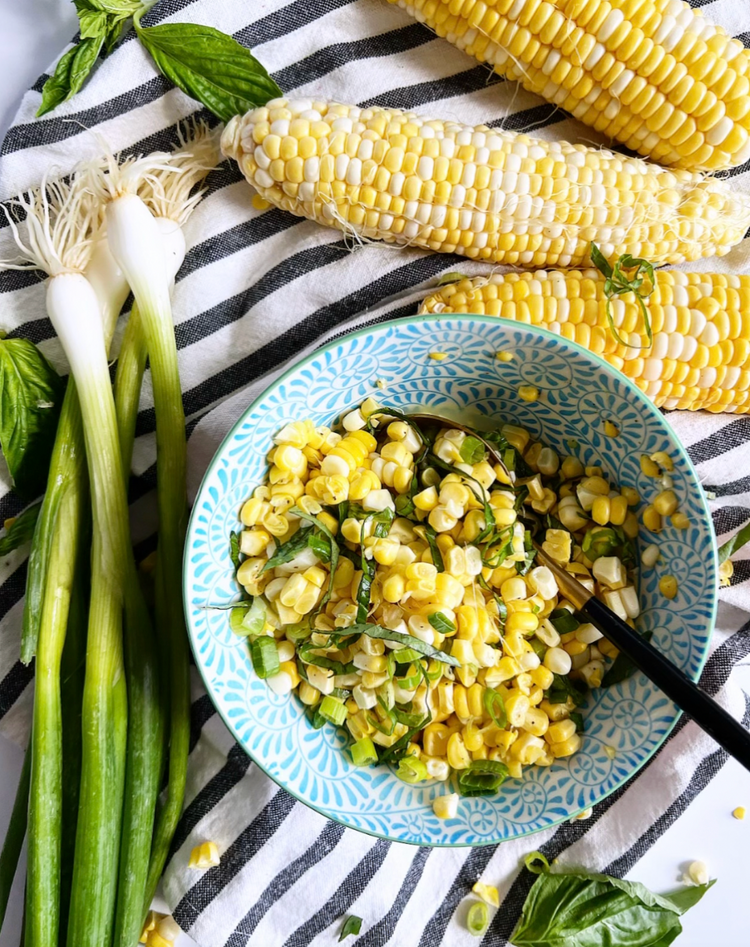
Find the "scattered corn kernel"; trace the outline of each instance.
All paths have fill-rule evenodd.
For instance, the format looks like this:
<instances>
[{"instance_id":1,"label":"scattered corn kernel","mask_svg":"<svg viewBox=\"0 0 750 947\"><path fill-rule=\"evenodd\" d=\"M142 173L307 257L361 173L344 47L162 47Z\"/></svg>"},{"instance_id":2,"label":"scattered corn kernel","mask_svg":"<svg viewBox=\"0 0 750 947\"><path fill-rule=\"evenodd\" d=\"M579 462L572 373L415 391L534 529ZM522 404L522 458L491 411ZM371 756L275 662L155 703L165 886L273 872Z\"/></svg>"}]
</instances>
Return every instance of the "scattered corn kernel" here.
<instances>
[{"instance_id":1,"label":"scattered corn kernel","mask_svg":"<svg viewBox=\"0 0 750 947\"><path fill-rule=\"evenodd\" d=\"M678 592L678 583L676 578L672 575L663 575L659 582L659 590L665 597L671 600L677 596Z\"/></svg>"},{"instance_id":2,"label":"scattered corn kernel","mask_svg":"<svg viewBox=\"0 0 750 947\"><path fill-rule=\"evenodd\" d=\"M523 401L531 403L538 401L540 397L540 393L539 389L531 385L521 385L518 389L518 395Z\"/></svg>"},{"instance_id":3,"label":"scattered corn kernel","mask_svg":"<svg viewBox=\"0 0 750 947\"><path fill-rule=\"evenodd\" d=\"M478 881L472 886L472 891L484 901L491 906L496 908L499 907L499 893L496 887Z\"/></svg>"},{"instance_id":4,"label":"scattered corn kernel","mask_svg":"<svg viewBox=\"0 0 750 947\"><path fill-rule=\"evenodd\" d=\"M732 813L733 817L738 820L744 820L746 813L746 808L741 806L735 808Z\"/></svg>"},{"instance_id":5,"label":"scattered corn kernel","mask_svg":"<svg viewBox=\"0 0 750 947\"><path fill-rule=\"evenodd\" d=\"M192 849L187 867L198 869L206 869L220 865L220 859L216 843L211 841L205 841Z\"/></svg>"}]
</instances>

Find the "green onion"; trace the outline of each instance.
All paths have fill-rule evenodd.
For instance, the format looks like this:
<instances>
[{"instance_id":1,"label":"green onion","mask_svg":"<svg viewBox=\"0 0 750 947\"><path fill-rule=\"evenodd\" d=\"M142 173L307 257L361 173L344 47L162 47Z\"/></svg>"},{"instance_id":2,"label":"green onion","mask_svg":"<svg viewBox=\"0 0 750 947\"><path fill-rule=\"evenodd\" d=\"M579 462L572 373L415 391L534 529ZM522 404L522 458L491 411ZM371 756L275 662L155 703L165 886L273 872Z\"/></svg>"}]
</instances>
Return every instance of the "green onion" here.
<instances>
[{"instance_id":1,"label":"green onion","mask_svg":"<svg viewBox=\"0 0 750 947\"><path fill-rule=\"evenodd\" d=\"M398 649L390 652L390 653L397 664L407 663L412 663L419 660L422 656L421 654L413 649L407 647L407 648Z\"/></svg>"},{"instance_id":2,"label":"green onion","mask_svg":"<svg viewBox=\"0 0 750 947\"><path fill-rule=\"evenodd\" d=\"M117 362L115 381L115 401L123 469L127 480L131 467L136 424L143 378L145 372L148 355L138 307L134 302L125 330Z\"/></svg>"},{"instance_id":3,"label":"green onion","mask_svg":"<svg viewBox=\"0 0 750 947\"><path fill-rule=\"evenodd\" d=\"M507 725L507 714L503 698L500 692L495 690L487 686L484 690L483 700L485 709L491 718L494 724L501 729L505 729Z\"/></svg>"},{"instance_id":4,"label":"green onion","mask_svg":"<svg viewBox=\"0 0 750 947\"><path fill-rule=\"evenodd\" d=\"M443 635L448 635L456 631L456 626L454 622L447 618L443 613L438 611L430 614L428 617L428 621L437 632Z\"/></svg>"},{"instance_id":5,"label":"green onion","mask_svg":"<svg viewBox=\"0 0 750 947\"><path fill-rule=\"evenodd\" d=\"M260 635L266 623L268 612L268 607L262 596L255 596L249 608L244 612L241 625L243 634L248 635Z\"/></svg>"},{"instance_id":6,"label":"green onion","mask_svg":"<svg viewBox=\"0 0 750 947\"><path fill-rule=\"evenodd\" d=\"M564 608L558 608L553 610L549 616L549 620L560 635L567 634L573 632L579 628L580 623L571 612Z\"/></svg>"},{"instance_id":7,"label":"green onion","mask_svg":"<svg viewBox=\"0 0 750 947\"><path fill-rule=\"evenodd\" d=\"M464 438L459 451L460 455L463 462L473 466L479 463L485 458L486 448L482 441L476 437L469 435Z\"/></svg>"},{"instance_id":8,"label":"green onion","mask_svg":"<svg viewBox=\"0 0 750 947\"><path fill-rule=\"evenodd\" d=\"M458 772L458 788L460 793L465 796L481 796L495 793L508 775L508 768L502 762L487 760L476 760L471 762L467 768Z\"/></svg>"},{"instance_id":9,"label":"green onion","mask_svg":"<svg viewBox=\"0 0 750 947\"><path fill-rule=\"evenodd\" d=\"M322 700L319 708L320 714L324 719L337 726L342 725L346 719L347 715L347 711L343 701L330 695L326 695Z\"/></svg>"},{"instance_id":10,"label":"green onion","mask_svg":"<svg viewBox=\"0 0 750 947\"><path fill-rule=\"evenodd\" d=\"M404 782L411 784L415 784L428 778L428 772L425 762L414 756L407 755L400 760L395 774Z\"/></svg>"},{"instance_id":11,"label":"green onion","mask_svg":"<svg viewBox=\"0 0 750 947\"><path fill-rule=\"evenodd\" d=\"M369 737L364 737L354 743L350 748L350 752L354 765L361 766L367 766L377 762L378 758L374 743Z\"/></svg>"},{"instance_id":12,"label":"green onion","mask_svg":"<svg viewBox=\"0 0 750 947\"><path fill-rule=\"evenodd\" d=\"M587 558L592 562L601 557L612 555L620 544L620 539L613 529L606 527L598 527L587 530L582 545L582 549Z\"/></svg>"},{"instance_id":13,"label":"green onion","mask_svg":"<svg viewBox=\"0 0 750 947\"><path fill-rule=\"evenodd\" d=\"M487 905L481 901L473 903L469 910L467 916L467 925L469 932L475 936L481 936L487 929L489 925L489 913Z\"/></svg>"},{"instance_id":14,"label":"green onion","mask_svg":"<svg viewBox=\"0 0 750 947\"><path fill-rule=\"evenodd\" d=\"M251 660L256 674L260 679L265 679L278 673L280 669L277 644L273 638L262 636L254 640L250 647Z\"/></svg>"},{"instance_id":15,"label":"green onion","mask_svg":"<svg viewBox=\"0 0 750 947\"><path fill-rule=\"evenodd\" d=\"M234 606L229 609L229 621L231 630L236 634L245 636L249 633L243 628L243 620L250 607L250 602L244 602Z\"/></svg>"},{"instance_id":16,"label":"green onion","mask_svg":"<svg viewBox=\"0 0 750 947\"><path fill-rule=\"evenodd\" d=\"M413 664L408 667L406 675L394 678L395 682L404 690L410 691L417 688L423 676L422 670L418 664Z\"/></svg>"}]
</instances>

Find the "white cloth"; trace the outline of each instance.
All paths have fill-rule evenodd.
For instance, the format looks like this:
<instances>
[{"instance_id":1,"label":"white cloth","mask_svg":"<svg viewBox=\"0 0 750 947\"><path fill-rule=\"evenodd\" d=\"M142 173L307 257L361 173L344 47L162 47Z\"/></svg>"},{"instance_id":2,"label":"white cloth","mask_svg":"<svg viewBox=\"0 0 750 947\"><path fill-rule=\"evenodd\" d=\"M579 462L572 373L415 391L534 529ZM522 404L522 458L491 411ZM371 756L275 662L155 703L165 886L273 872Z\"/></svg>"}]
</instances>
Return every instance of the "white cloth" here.
<instances>
[{"instance_id":1,"label":"white cloth","mask_svg":"<svg viewBox=\"0 0 750 947\"><path fill-rule=\"evenodd\" d=\"M512 929L530 883L529 873L517 874L520 856L535 846L563 862L624 873L673 822L725 761L725 754L692 724L681 721L670 740L639 775L597 807L592 818L498 847L433 851L379 841L335 825L293 800L251 764L219 719L194 675L192 747L186 806L165 880L165 895L179 922L202 947L304 947L331 943L345 913L365 918L357 947L460 947L478 942L465 931L461 901L481 875L499 883L503 903L481 943L501 946ZM261 212L251 206L252 191L228 165L213 175L211 190L186 227L190 250L178 277L174 305L188 427L191 499L221 438L247 406L289 362L338 333L373 320L412 313L425 290L442 271L480 272L482 267L420 251L368 246L351 253L340 234L272 209ZM204 23L234 34L253 49L285 91L317 98L409 107L426 114L470 122L499 122L543 136L592 142L596 134L511 83L506 83L383 0L161 0L149 19ZM0 194L4 199L37 182L52 164L64 171L99 148L84 126L97 129L115 150L146 151L173 143L175 122L196 110L195 104L160 78L131 34L98 69L79 95L42 120L34 119L42 80L27 94L2 147ZM704 484L718 495L711 505L720 539L750 517L750 418L674 412L668 418L692 454ZM33 674L17 662L27 551L17 551L0 564L0 730L21 743L27 738ZM745 552L733 587L722 591L717 627L702 684L739 718L745 717L748 679L737 666L750 652L750 563ZM44 290L33 275L2 272L3 327L33 339L58 367L65 363L44 312ZM154 417L147 375L134 458L133 536L142 553L153 547ZM696 0L703 13L748 40L750 8L747 3ZM218 842L222 865L200 876L185 868L190 849L205 838ZM750 262L750 239L722 259L701 261L693 269L744 272ZM18 512L19 502L8 492L0 499L2 517ZM750 166L732 176L732 186L750 191ZM6 229L0 228L0 258L13 254Z\"/></svg>"}]
</instances>

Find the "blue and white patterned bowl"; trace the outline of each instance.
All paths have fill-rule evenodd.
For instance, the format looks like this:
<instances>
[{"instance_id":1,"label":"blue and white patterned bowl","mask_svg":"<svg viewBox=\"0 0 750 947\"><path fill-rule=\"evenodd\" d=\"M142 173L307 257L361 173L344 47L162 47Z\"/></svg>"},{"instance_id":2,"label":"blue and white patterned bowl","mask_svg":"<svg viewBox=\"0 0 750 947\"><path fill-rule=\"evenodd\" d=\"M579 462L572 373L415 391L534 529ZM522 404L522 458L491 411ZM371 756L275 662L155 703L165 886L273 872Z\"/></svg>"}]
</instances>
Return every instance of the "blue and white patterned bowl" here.
<instances>
[{"instance_id":1,"label":"blue and white patterned bowl","mask_svg":"<svg viewBox=\"0 0 750 947\"><path fill-rule=\"evenodd\" d=\"M568 440L578 440L581 461L599 465L621 485L636 485L644 498L654 494L657 485L640 474L640 453L666 450L675 460L674 489L692 525L684 532L667 527L658 538L642 534L642 542L659 541L660 563L640 576L641 628L653 631L653 642L696 679L704 663L715 616L717 577L715 542L709 513L693 466L663 417L636 387L606 363L575 344L543 330L495 318L454 315L403 319L356 332L334 341L292 368L252 404L224 441L209 468L195 502L186 545L184 595L192 648L209 694L237 741L269 776L304 803L344 825L393 840L424 845L460 846L496 843L552 826L599 802L638 770L660 746L678 719L678 710L641 673L614 687L597 690L585 709L585 736L580 753L549 768L528 769L521 780L508 779L496 796L462 799L457 818L443 822L434 816L430 802L447 788L444 783L404 784L389 767L356 768L343 750L346 740L332 726L313 731L296 696L275 696L253 672L246 640L231 633L227 611L206 610L204 606L227 604L239 597L229 555L229 532L237 528L239 508L264 475L271 438L287 421L311 418L317 424L329 424L371 394L393 407L487 415L522 425L563 455L569 453ZM679 580L678 596L670 603L658 591L658 579L667 572ZM521 384L535 385L543 394L531 405L516 394ZM622 433L615 439L604 436L603 421L615 419ZM494 357L498 350L512 351L515 359L504 363ZM437 350L448 355L440 362L428 356ZM612 759L604 747L616 748Z\"/></svg>"}]
</instances>

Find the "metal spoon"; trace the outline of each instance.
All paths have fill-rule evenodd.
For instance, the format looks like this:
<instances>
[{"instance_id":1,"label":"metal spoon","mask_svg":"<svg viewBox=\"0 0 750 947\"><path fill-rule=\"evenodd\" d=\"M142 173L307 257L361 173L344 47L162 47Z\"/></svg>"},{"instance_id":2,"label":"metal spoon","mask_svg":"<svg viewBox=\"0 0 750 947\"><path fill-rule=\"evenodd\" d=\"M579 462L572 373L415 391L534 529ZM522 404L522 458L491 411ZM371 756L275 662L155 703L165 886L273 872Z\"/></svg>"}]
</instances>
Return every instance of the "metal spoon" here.
<instances>
[{"instance_id":1,"label":"metal spoon","mask_svg":"<svg viewBox=\"0 0 750 947\"><path fill-rule=\"evenodd\" d=\"M712 698L702 690L661 652L636 632L554 560L546 554L538 543L533 541L537 561L552 572L564 597L667 696L733 757L750 771L750 733ZM445 428L454 428L479 439L494 459L508 476L509 482L513 479L499 450L474 429L447 418L427 413L409 413L408 417L418 423L433 423Z\"/></svg>"}]
</instances>

